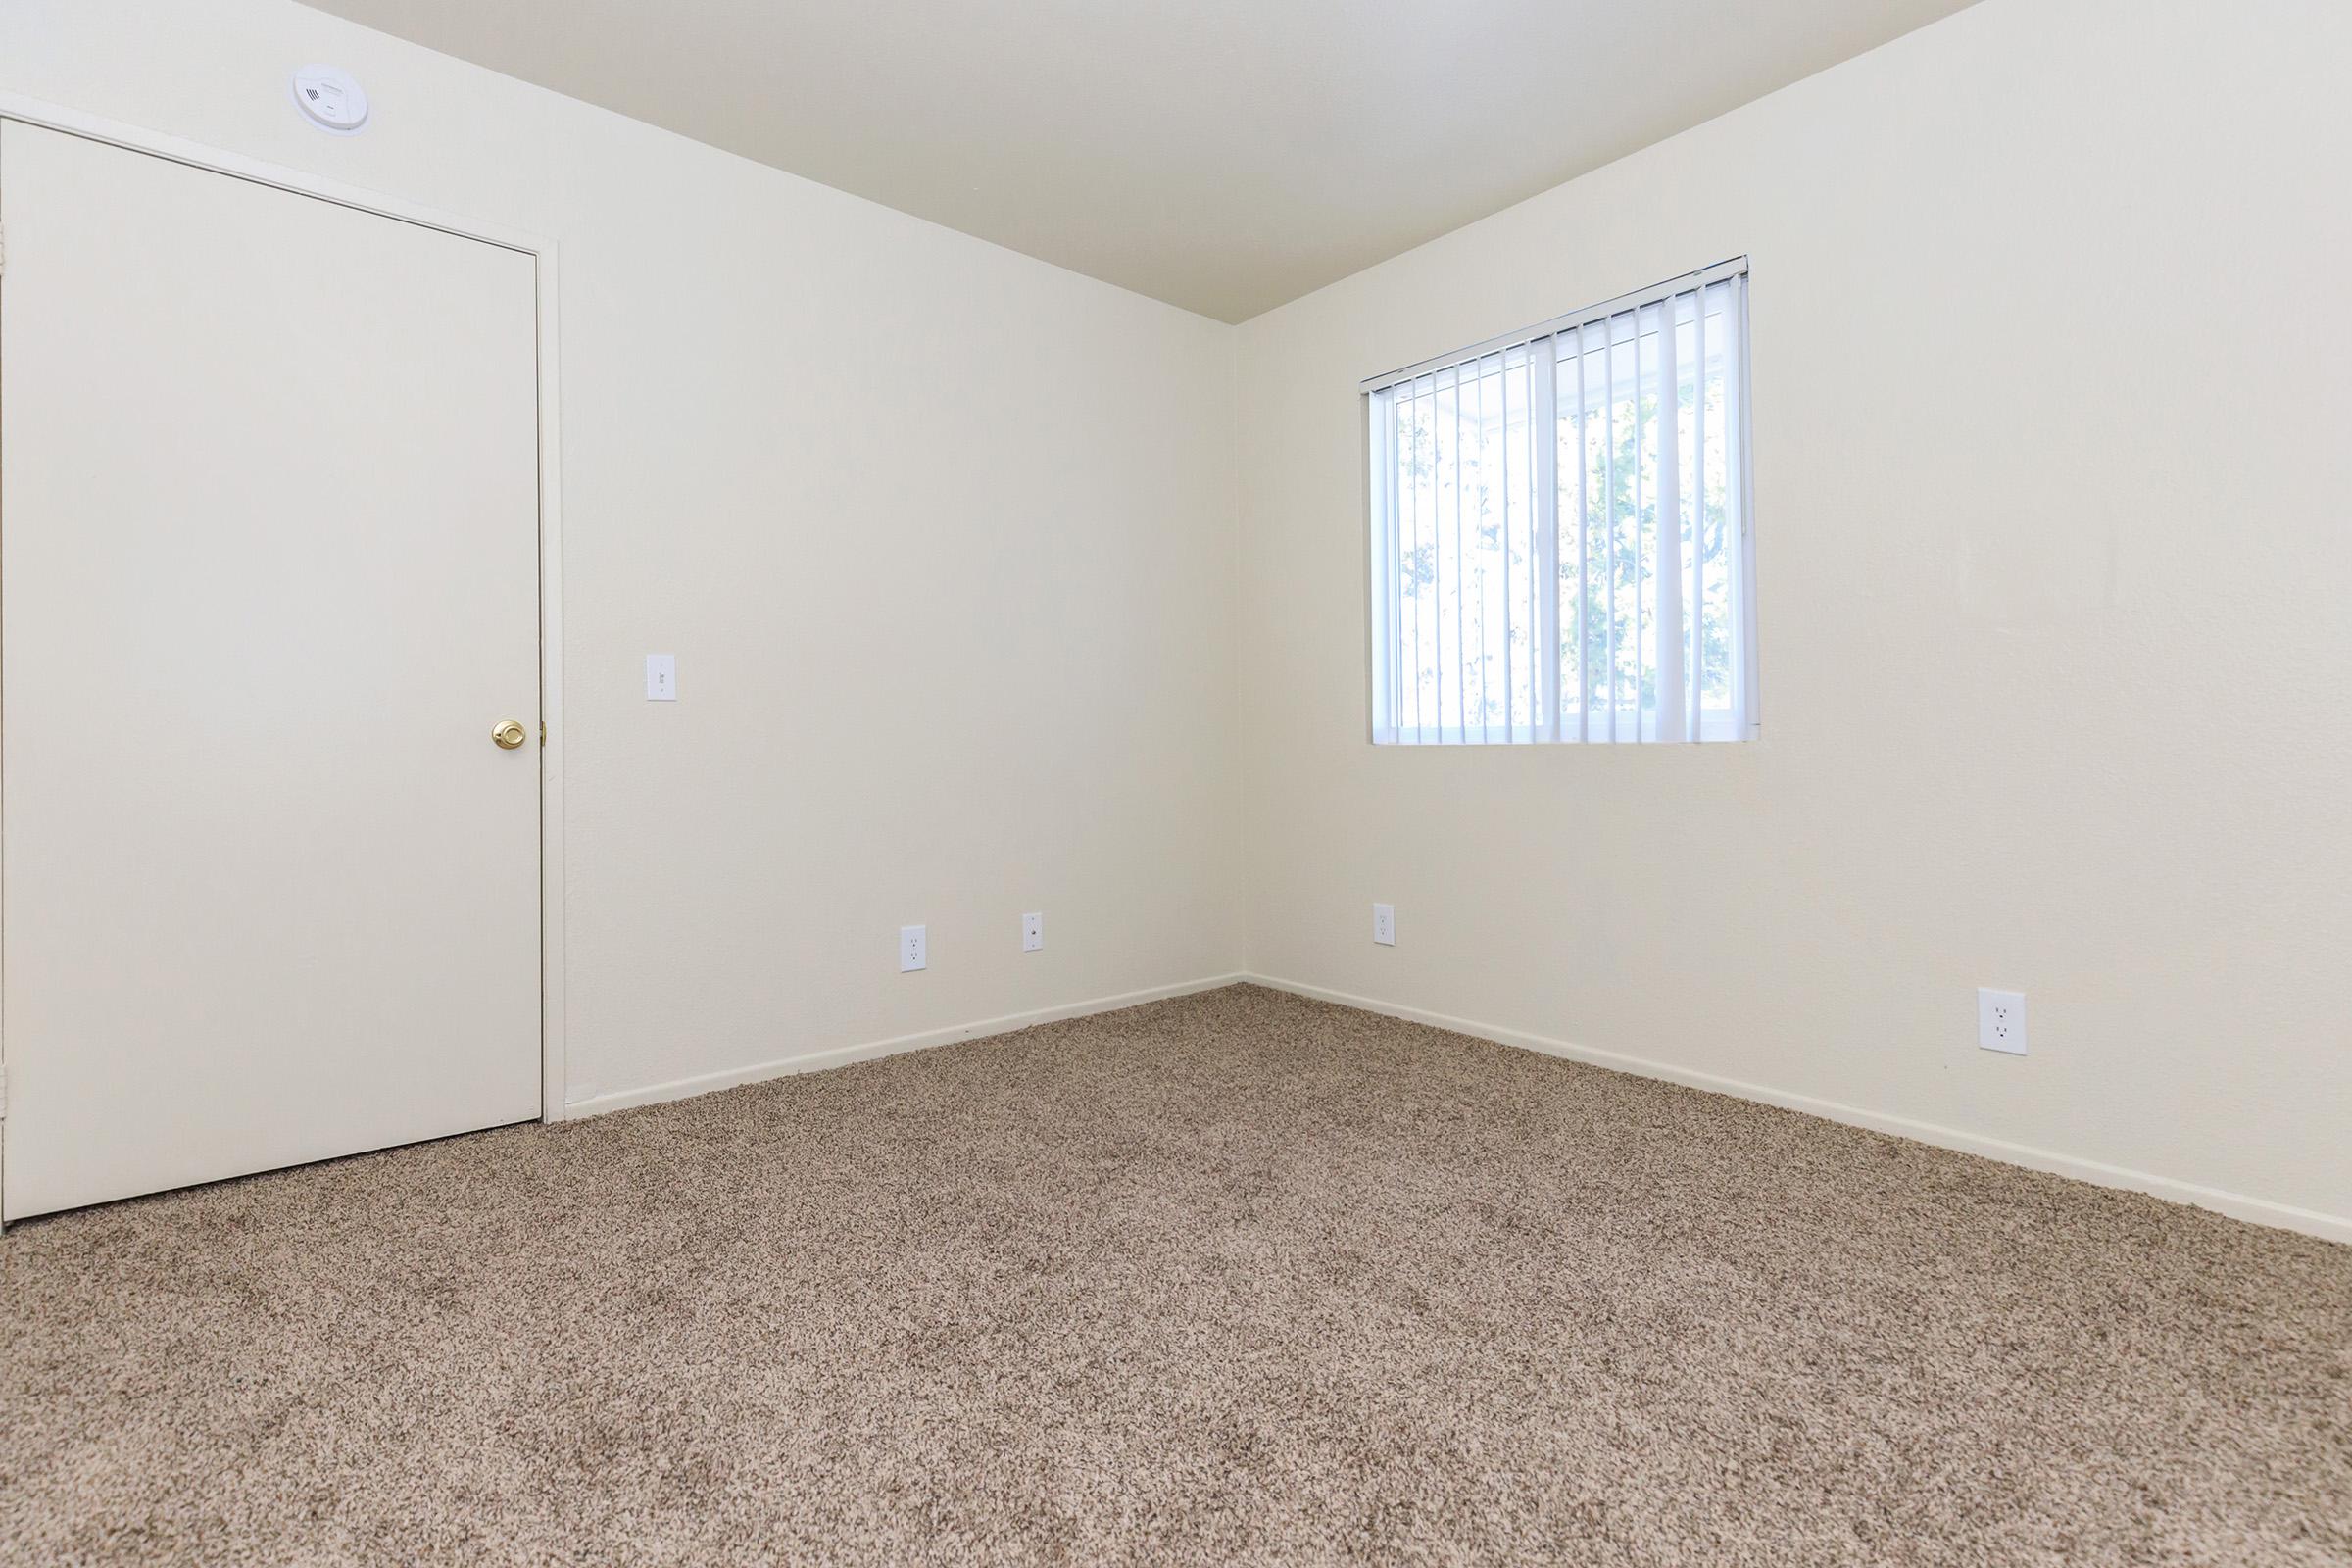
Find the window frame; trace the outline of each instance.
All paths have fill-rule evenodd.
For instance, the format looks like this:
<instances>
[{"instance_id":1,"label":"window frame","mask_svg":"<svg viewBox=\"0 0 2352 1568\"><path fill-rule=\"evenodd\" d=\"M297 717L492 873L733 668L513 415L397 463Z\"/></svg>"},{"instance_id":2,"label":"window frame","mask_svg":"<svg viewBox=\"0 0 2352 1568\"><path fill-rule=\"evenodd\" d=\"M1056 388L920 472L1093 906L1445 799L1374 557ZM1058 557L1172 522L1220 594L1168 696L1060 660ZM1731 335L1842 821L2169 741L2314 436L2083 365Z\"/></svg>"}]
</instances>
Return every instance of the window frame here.
<instances>
[{"instance_id":1,"label":"window frame","mask_svg":"<svg viewBox=\"0 0 2352 1568\"><path fill-rule=\"evenodd\" d=\"M1728 476L1737 492L1739 570L1737 593L1739 639L1733 673L1741 697L1732 710L1701 708L1690 743L1760 740L1762 715L1756 579L1756 505L1753 466L1751 369L1752 276L1749 258L1742 254L1539 323L1359 381L1358 427L1364 489L1361 538L1365 552L1365 736L1373 746L1612 744L1568 733L1558 692L1561 647L1557 592L1539 596L1543 643L1552 657L1537 660L1532 690L1544 723L1419 725L1384 723L1400 669L1395 625L1401 612L1397 511L1389 496L1396 463L1393 417L1383 440L1373 417L1377 398L1400 386L1475 367L1499 356L1502 375L1510 375L1510 355L1549 344L1556 368L1559 338L1642 312L1695 292L1703 317L1710 289L1725 283L1737 290L1736 362L1728 393L1736 451ZM1529 369L1534 555L1531 571L1556 586L1560 541L1556 375L1547 378ZM1644 714L1638 690L1633 708L1618 706L1608 718L1615 744L1655 744L1658 724L1654 709ZM1539 416L1552 433L1549 440L1533 439Z\"/></svg>"}]
</instances>

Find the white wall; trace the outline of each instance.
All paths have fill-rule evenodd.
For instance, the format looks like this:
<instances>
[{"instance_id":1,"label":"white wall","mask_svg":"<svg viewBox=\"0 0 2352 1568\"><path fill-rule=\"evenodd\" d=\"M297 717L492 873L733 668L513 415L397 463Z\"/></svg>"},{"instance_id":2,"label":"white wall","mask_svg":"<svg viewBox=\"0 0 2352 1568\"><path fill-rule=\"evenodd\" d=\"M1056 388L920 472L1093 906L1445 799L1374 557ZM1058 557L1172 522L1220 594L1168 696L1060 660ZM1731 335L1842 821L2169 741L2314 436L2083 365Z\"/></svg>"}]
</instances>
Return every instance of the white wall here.
<instances>
[{"instance_id":1,"label":"white wall","mask_svg":"<svg viewBox=\"0 0 2352 1568\"><path fill-rule=\"evenodd\" d=\"M1238 967L1230 328L278 0L0 0L0 88L559 240L565 611L569 1098L576 1102L816 1052L1224 973ZM372 94L374 123L352 140L315 133L293 112L285 73L311 59L351 68ZM677 654L680 701L642 700L642 654ZM896 974L896 926L929 923L930 971ZM1021 955L1017 918L1047 911L1048 949Z\"/></svg>"},{"instance_id":2,"label":"white wall","mask_svg":"<svg viewBox=\"0 0 2352 1568\"><path fill-rule=\"evenodd\" d=\"M1242 684L1250 966L1270 976L1824 1102L1983 1149L2007 1144L2152 1177L2160 1190L2352 1238L2352 213L2341 172L2352 165L2352 12L2315 3L1993 0L1241 327ZM1741 252L1752 258L1754 427L1764 740L1742 748L1373 749L1367 742L1358 379ZM1974 1047L1977 985L2027 991L2034 1054L2015 1060ZM1369 943L1369 904L1397 905L1398 946Z\"/></svg>"}]
</instances>

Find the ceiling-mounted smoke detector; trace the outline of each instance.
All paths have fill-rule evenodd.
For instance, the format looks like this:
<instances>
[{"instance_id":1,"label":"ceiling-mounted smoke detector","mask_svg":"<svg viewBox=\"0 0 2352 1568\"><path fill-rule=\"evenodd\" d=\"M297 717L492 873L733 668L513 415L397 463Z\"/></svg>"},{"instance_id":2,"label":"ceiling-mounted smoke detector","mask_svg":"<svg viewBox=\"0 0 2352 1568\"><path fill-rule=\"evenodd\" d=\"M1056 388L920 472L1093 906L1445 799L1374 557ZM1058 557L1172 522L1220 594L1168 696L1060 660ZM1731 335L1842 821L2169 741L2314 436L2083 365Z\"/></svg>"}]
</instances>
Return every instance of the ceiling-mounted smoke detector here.
<instances>
[{"instance_id":1,"label":"ceiling-mounted smoke detector","mask_svg":"<svg viewBox=\"0 0 2352 1568\"><path fill-rule=\"evenodd\" d=\"M290 85L294 100L310 122L331 133L347 135L358 133L367 123L369 108L366 93L350 74L333 66L315 64L301 67L292 74Z\"/></svg>"}]
</instances>

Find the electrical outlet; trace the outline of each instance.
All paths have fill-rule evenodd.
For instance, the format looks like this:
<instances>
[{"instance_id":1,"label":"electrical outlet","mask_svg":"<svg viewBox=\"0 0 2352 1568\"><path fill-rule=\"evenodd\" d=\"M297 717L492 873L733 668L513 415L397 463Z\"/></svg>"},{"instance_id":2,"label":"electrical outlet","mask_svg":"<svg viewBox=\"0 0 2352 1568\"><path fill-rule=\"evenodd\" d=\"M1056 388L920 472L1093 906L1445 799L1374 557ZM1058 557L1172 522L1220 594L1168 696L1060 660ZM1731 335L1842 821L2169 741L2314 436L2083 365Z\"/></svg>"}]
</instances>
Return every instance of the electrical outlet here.
<instances>
[{"instance_id":1,"label":"electrical outlet","mask_svg":"<svg viewBox=\"0 0 2352 1568\"><path fill-rule=\"evenodd\" d=\"M1042 950L1044 941L1042 912L1029 912L1022 915L1022 952L1032 952Z\"/></svg>"},{"instance_id":2,"label":"electrical outlet","mask_svg":"<svg viewBox=\"0 0 2352 1568\"><path fill-rule=\"evenodd\" d=\"M1393 905L1375 903L1373 906L1373 941L1379 945L1394 946L1396 941L1395 913Z\"/></svg>"},{"instance_id":3,"label":"electrical outlet","mask_svg":"<svg viewBox=\"0 0 2352 1568\"><path fill-rule=\"evenodd\" d=\"M2022 993L1982 989L1979 993L1979 1044L1983 1049L2020 1055L2028 1054L2025 998Z\"/></svg>"},{"instance_id":4,"label":"electrical outlet","mask_svg":"<svg viewBox=\"0 0 2352 1568\"><path fill-rule=\"evenodd\" d=\"M907 925L899 929L899 967L901 972L918 971L927 968L927 940L926 927L922 925Z\"/></svg>"}]
</instances>

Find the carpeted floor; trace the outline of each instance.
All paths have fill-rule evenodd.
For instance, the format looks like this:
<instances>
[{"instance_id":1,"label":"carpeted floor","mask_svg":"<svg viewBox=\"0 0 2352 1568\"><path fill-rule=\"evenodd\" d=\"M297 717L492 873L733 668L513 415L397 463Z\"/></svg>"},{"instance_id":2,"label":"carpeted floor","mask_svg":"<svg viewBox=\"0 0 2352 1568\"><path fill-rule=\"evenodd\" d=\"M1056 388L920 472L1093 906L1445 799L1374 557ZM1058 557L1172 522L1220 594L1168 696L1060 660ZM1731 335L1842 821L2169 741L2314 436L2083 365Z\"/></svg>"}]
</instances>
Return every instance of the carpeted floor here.
<instances>
[{"instance_id":1,"label":"carpeted floor","mask_svg":"<svg viewBox=\"0 0 2352 1568\"><path fill-rule=\"evenodd\" d=\"M0 1239L0 1561L12 1564L585 1564L1474 1561L1678 1564L2304 1564L2352 1562L2352 1250L1703 1094L1608 1073L1252 988L1241 988L564 1126L501 1131L23 1224Z\"/></svg>"}]
</instances>

